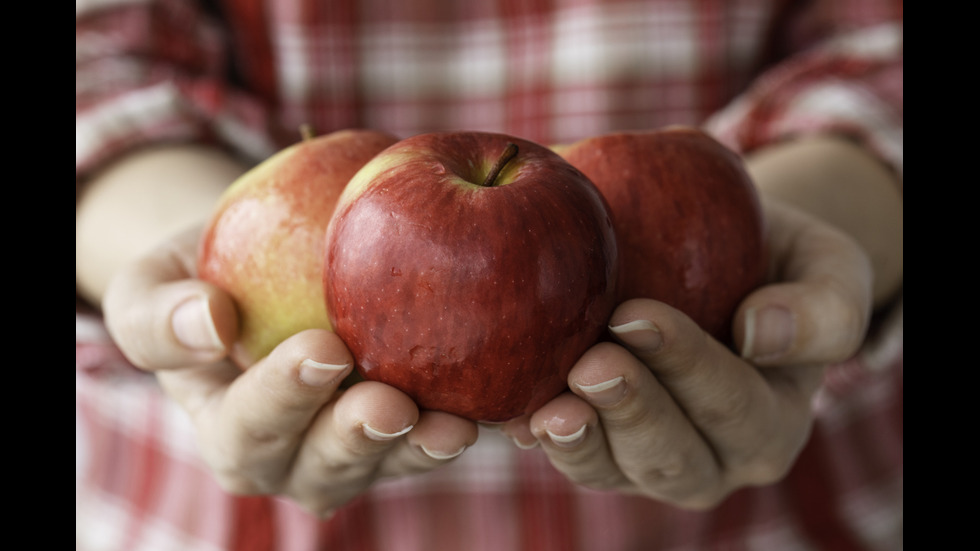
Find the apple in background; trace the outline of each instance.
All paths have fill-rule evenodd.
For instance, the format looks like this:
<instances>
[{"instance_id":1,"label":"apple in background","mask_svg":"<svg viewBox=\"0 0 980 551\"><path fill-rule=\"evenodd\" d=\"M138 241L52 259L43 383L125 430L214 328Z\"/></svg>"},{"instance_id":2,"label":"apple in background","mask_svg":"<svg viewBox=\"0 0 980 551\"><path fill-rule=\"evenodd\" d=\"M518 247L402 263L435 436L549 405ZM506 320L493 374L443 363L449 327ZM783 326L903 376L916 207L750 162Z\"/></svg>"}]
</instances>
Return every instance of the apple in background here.
<instances>
[{"instance_id":1,"label":"apple in background","mask_svg":"<svg viewBox=\"0 0 980 551\"><path fill-rule=\"evenodd\" d=\"M329 312L334 328L354 354L358 370L367 379L387 383L409 394L422 408L445 411L476 421L501 422L535 410L567 388L567 375L573 364L603 333L615 303L618 255L612 220L601 194L587 178L547 147L506 135L472 132L449 132L414 135L381 152L351 180L328 227L324 281Z\"/></svg>"},{"instance_id":2,"label":"apple in background","mask_svg":"<svg viewBox=\"0 0 980 551\"><path fill-rule=\"evenodd\" d=\"M765 280L768 268L764 221L756 190L739 156L700 130L684 127L667 127L654 131L612 133L553 148L594 182L610 205L619 241L622 262L619 286L619 301L640 297L660 300L686 313L711 335L727 343L730 339L732 317L739 302Z\"/></svg>"},{"instance_id":3,"label":"apple in background","mask_svg":"<svg viewBox=\"0 0 980 551\"><path fill-rule=\"evenodd\" d=\"M305 329L330 327L323 296L323 245L326 228L342 190L353 175L377 153L398 140L394 137L378 131L351 129L305 139L277 153L240 177L224 193L202 235L198 260L198 276L228 292L236 302L240 319L240 336L230 355L243 369L263 357L285 338Z\"/></svg>"}]
</instances>

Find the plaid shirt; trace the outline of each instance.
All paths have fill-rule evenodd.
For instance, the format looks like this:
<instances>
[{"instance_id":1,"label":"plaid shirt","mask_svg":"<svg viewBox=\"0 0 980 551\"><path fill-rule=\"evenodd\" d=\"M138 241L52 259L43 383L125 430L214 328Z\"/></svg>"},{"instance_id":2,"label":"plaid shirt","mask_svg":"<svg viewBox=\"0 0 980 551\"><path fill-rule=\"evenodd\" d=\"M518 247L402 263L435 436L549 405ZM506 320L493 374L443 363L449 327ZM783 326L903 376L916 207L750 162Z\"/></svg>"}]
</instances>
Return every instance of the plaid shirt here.
<instances>
[{"instance_id":1,"label":"plaid shirt","mask_svg":"<svg viewBox=\"0 0 980 551\"><path fill-rule=\"evenodd\" d=\"M247 0L92 0L76 2L76 187L97 167L136 146L167 139L217 143L255 162L297 139L299 125L310 122L322 133L349 127L379 128L404 136L426 131L461 128L507 132L544 143L561 143L612 130L653 128L675 123L703 125L734 149L745 152L786 137L811 132L840 132L864 143L901 173L903 168L902 1L713 0L514 2ZM160 393L154 379L129 365L107 337L98 317L76 307L76 547L88 550L434 550L835 549L894 549L902 547L903 495L903 310L899 303L877 326L861 354L831 369L814 407L819 417L813 436L788 477L776 485L740 490L711 512L685 512L650 500L576 488L553 470L540 450L519 450L491 431L454 463L426 475L381 482L326 521L318 521L287 501L271 497L234 497L221 491L198 456L189 419Z\"/></svg>"}]
</instances>

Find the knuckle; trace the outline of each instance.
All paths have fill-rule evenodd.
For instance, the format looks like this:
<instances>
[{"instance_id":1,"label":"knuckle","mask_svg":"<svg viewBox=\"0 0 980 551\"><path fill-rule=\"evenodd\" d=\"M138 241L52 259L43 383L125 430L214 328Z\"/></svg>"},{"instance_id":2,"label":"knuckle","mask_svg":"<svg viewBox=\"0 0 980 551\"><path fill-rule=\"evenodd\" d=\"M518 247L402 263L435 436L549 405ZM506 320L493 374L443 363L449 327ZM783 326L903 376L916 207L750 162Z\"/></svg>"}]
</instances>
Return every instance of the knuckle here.
<instances>
[{"instance_id":1,"label":"knuckle","mask_svg":"<svg viewBox=\"0 0 980 551\"><path fill-rule=\"evenodd\" d=\"M799 452L800 447L794 447L787 445L761 446L755 453L740 458L738 462L729 466L727 472L730 480L739 487L746 486L765 486L778 482L787 476L794 464Z\"/></svg>"},{"instance_id":2,"label":"knuckle","mask_svg":"<svg viewBox=\"0 0 980 551\"><path fill-rule=\"evenodd\" d=\"M597 490L618 490L626 488L627 485L623 477L620 473L604 469L599 472L587 469L588 470L577 470L571 473L566 473L569 479L578 484L585 487Z\"/></svg>"},{"instance_id":3,"label":"knuckle","mask_svg":"<svg viewBox=\"0 0 980 551\"><path fill-rule=\"evenodd\" d=\"M221 489L230 494L238 496L265 495L275 493L275 489L271 484L258 482L249 477L241 471L225 469L213 469L214 477Z\"/></svg>"},{"instance_id":4,"label":"knuckle","mask_svg":"<svg viewBox=\"0 0 980 551\"><path fill-rule=\"evenodd\" d=\"M746 483L752 485L767 485L775 483L783 479L789 472L793 464L792 458L784 456L779 457L773 456L759 462L749 471Z\"/></svg>"},{"instance_id":5,"label":"knuckle","mask_svg":"<svg viewBox=\"0 0 980 551\"><path fill-rule=\"evenodd\" d=\"M744 485L761 486L775 483L783 479L791 471L799 451L782 446L777 448L771 448L757 454L751 458L740 467L739 481Z\"/></svg>"},{"instance_id":6,"label":"knuckle","mask_svg":"<svg viewBox=\"0 0 980 551\"><path fill-rule=\"evenodd\" d=\"M227 492L234 495L249 495L272 494L277 493L284 475L282 467L266 454L246 454L238 453L224 454L212 453L205 458L218 484Z\"/></svg>"},{"instance_id":7,"label":"knuckle","mask_svg":"<svg viewBox=\"0 0 980 551\"><path fill-rule=\"evenodd\" d=\"M707 479L678 474L669 470L661 473L647 473L655 479L648 481L645 487L647 492L680 508L695 511L704 511L712 509L721 503L730 492L721 484L719 479Z\"/></svg>"},{"instance_id":8,"label":"knuckle","mask_svg":"<svg viewBox=\"0 0 980 551\"><path fill-rule=\"evenodd\" d=\"M372 480L342 480L330 478L304 477L299 477L284 487L281 495L289 499L308 512L322 520L330 517L340 508L361 494L370 487Z\"/></svg>"},{"instance_id":9,"label":"knuckle","mask_svg":"<svg viewBox=\"0 0 980 551\"><path fill-rule=\"evenodd\" d=\"M699 494L690 496L674 502L675 505L683 509L696 512L704 512L713 509L722 503L729 494L727 491L717 490L713 489Z\"/></svg>"},{"instance_id":10,"label":"knuckle","mask_svg":"<svg viewBox=\"0 0 980 551\"><path fill-rule=\"evenodd\" d=\"M697 477L691 477L691 470L688 463L683 458L674 456L665 460L662 459L658 460L657 465L648 467L641 472L639 477L644 486L665 489L675 488L680 485L688 485L690 480Z\"/></svg>"},{"instance_id":11,"label":"knuckle","mask_svg":"<svg viewBox=\"0 0 980 551\"><path fill-rule=\"evenodd\" d=\"M698 411L698 425L709 431L720 431L739 426L752 416L753 412L759 407L757 402L758 396L751 392L744 385L733 388L726 388L724 393L720 393L705 401Z\"/></svg>"},{"instance_id":12,"label":"knuckle","mask_svg":"<svg viewBox=\"0 0 980 551\"><path fill-rule=\"evenodd\" d=\"M691 506L703 502L711 502L705 496L714 496L719 479L717 470L705 469L704 465L699 465L691 458L678 453L665 457L658 457L655 463L638 472L633 478L639 487L643 488L646 492L660 497L673 503Z\"/></svg>"},{"instance_id":13,"label":"knuckle","mask_svg":"<svg viewBox=\"0 0 980 551\"><path fill-rule=\"evenodd\" d=\"M376 478L381 466L381 457L357 453L349 449L339 450L329 447L319 447L312 452L311 468L325 478L333 480L368 480Z\"/></svg>"},{"instance_id":14,"label":"knuckle","mask_svg":"<svg viewBox=\"0 0 980 551\"><path fill-rule=\"evenodd\" d=\"M255 447L259 447L274 453L274 450L286 449L291 447L292 441L291 435L287 435L279 432L258 427L248 427L243 429L244 431L242 442L246 442L249 451L240 455L251 454Z\"/></svg>"},{"instance_id":15,"label":"knuckle","mask_svg":"<svg viewBox=\"0 0 980 551\"><path fill-rule=\"evenodd\" d=\"M312 500L307 500L297 501L298 505L309 513L322 521L324 520L328 520L335 514L336 508L340 505L335 505L328 501L325 501L321 499L314 499Z\"/></svg>"},{"instance_id":16,"label":"knuckle","mask_svg":"<svg viewBox=\"0 0 980 551\"><path fill-rule=\"evenodd\" d=\"M356 497L362 489L358 488L335 488L315 485L311 487L307 487L293 496L289 496L292 501L312 515L322 520L326 520L333 516L338 509Z\"/></svg>"}]
</instances>

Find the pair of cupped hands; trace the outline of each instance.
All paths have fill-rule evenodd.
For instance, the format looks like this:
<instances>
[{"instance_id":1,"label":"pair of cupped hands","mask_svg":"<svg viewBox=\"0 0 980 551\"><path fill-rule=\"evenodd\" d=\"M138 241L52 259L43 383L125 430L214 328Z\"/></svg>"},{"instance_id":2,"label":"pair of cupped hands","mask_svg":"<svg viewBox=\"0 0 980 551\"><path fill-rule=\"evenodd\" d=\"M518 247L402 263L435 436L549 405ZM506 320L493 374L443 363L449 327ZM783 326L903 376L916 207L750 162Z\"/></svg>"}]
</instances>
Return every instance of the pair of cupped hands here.
<instances>
[{"instance_id":1,"label":"pair of cupped hands","mask_svg":"<svg viewBox=\"0 0 980 551\"><path fill-rule=\"evenodd\" d=\"M817 219L786 206L765 201L772 268L770 283L750 294L739 307L733 324L734 348L713 340L680 311L653 300L632 300L619 305L608 322L615 341L596 344L581 357L568 376L568 390L532 414L494 426L521 447L540 445L556 469L572 481L590 487L639 494L686 508L711 508L739 487L772 483L785 475L808 438L812 424L811 402L827 365L850 357L863 340L871 311L873 278L867 257L851 238ZM372 381L340 386L353 369L354 359L339 337L326 329L299 332L244 371L227 358L236 338L236 309L228 295L195 277L197 231L180 235L122 271L112 282L103 304L108 330L132 363L155 374L164 391L189 413L198 431L201 452L222 487L235 494L272 494L289 498L315 514L326 515L363 492L379 479L427 472L451 461L477 442L478 424L439 411L420 411L410 398L393 387Z\"/></svg>"}]
</instances>

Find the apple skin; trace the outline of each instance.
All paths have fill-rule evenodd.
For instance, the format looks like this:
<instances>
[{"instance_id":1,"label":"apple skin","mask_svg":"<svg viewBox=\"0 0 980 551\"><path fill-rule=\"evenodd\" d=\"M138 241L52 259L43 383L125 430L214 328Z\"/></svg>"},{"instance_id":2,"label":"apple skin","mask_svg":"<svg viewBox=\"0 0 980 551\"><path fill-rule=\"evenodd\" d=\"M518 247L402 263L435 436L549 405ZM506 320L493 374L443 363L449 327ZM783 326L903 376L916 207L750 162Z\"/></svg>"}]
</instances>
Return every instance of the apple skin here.
<instances>
[{"instance_id":1,"label":"apple skin","mask_svg":"<svg viewBox=\"0 0 980 551\"><path fill-rule=\"evenodd\" d=\"M240 335L231 352L231 358L244 369L266 355L284 339L302 330L313 328L330 328L323 295L322 253L326 227L343 189L352 176L376 154L397 141L396 137L374 130L348 129L305 139L280 151L241 176L223 194L203 232L198 255L198 277L223 289L235 300L239 313Z\"/></svg>"},{"instance_id":2,"label":"apple skin","mask_svg":"<svg viewBox=\"0 0 980 551\"><path fill-rule=\"evenodd\" d=\"M717 340L730 341L732 318L740 300L766 280L768 266L765 223L755 186L744 168L740 156L697 128L673 126L651 131L611 133L552 148L593 180L610 205L620 246L622 265L620 271L619 302L634 298L654 298L683 311Z\"/></svg>"},{"instance_id":3,"label":"apple skin","mask_svg":"<svg viewBox=\"0 0 980 551\"><path fill-rule=\"evenodd\" d=\"M407 393L421 408L444 411L479 422L502 422L535 410L567 388L567 376L572 366L603 333L614 305L619 254L609 210L598 190L587 178L547 147L498 133L444 132L411 136L378 155L351 180L328 227L324 283L333 328L349 347L364 378L384 382ZM518 145L518 155L506 164L491 188L479 185L510 143Z\"/></svg>"}]
</instances>

